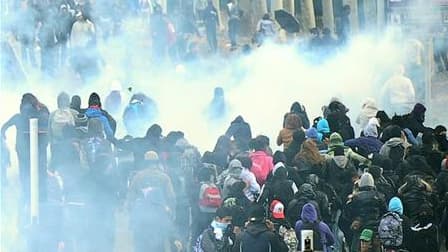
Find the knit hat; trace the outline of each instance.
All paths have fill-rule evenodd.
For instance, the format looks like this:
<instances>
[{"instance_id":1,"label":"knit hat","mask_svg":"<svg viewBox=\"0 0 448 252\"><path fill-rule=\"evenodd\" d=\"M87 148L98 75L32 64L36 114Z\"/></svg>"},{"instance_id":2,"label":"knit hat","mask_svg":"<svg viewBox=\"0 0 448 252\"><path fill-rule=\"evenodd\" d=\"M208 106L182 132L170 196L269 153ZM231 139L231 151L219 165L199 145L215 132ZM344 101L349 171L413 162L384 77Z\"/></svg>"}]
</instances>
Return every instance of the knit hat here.
<instances>
[{"instance_id":1,"label":"knit hat","mask_svg":"<svg viewBox=\"0 0 448 252\"><path fill-rule=\"evenodd\" d=\"M315 127L310 127L310 128L306 130L306 138L309 139L313 139L317 140L318 138L318 133L317 129L313 128Z\"/></svg>"},{"instance_id":2,"label":"knit hat","mask_svg":"<svg viewBox=\"0 0 448 252\"><path fill-rule=\"evenodd\" d=\"M393 212L395 212L401 215L403 214L403 206L401 201L400 198L396 197L392 197L389 202L388 211Z\"/></svg>"},{"instance_id":3,"label":"knit hat","mask_svg":"<svg viewBox=\"0 0 448 252\"><path fill-rule=\"evenodd\" d=\"M418 104L415 104L414 109L413 107L412 113L420 115L421 114L425 113L426 111L426 107L420 103L416 103Z\"/></svg>"},{"instance_id":4,"label":"knit hat","mask_svg":"<svg viewBox=\"0 0 448 252\"><path fill-rule=\"evenodd\" d=\"M363 173L360 179L359 183L359 187L374 187L374 180L371 174L367 172L365 173Z\"/></svg>"},{"instance_id":5,"label":"knit hat","mask_svg":"<svg viewBox=\"0 0 448 252\"><path fill-rule=\"evenodd\" d=\"M445 132L447 132L446 126L445 128L443 125L439 125L434 128L434 133L435 135L439 135L443 132L447 133Z\"/></svg>"},{"instance_id":6,"label":"knit hat","mask_svg":"<svg viewBox=\"0 0 448 252\"><path fill-rule=\"evenodd\" d=\"M336 132L335 132L330 135L330 140L329 147L342 146L344 145L343 140L340 134Z\"/></svg>"},{"instance_id":7,"label":"knit hat","mask_svg":"<svg viewBox=\"0 0 448 252\"><path fill-rule=\"evenodd\" d=\"M325 119L321 119L317 124L317 129L319 133L330 133L330 129L328 121Z\"/></svg>"},{"instance_id":8,"label":"knit hat","mask_svg":"<svg viewBox=\"0 0 448 252\"><path fill-rule=\"evenodd\" d=\"M278 200L273 200L270 206L270 210L272 214L273 218L278 219L283 219L285 218L284 211L284 205Z\"/></svg>"},{"instance_id":9,"label":"knit hat","mask_svg":"<svg viewBox=\"0 0 448 252\"><path fill-rule=\"evenodd\" d=\"M373 231L369 229L364 229L361 234L360 236L360 240L369 242L370 241L372 240L373 235Z\"/></svg>"},{"instance_id":10,"label":"knit hat","mask_svg":"<svg viewBox=\"0 0 448 252\"><path fill-rule=\"evenodd\" d=\"M159 159L158 154L156 152L152 151L149 151L145 153L144 157L146 161L158 161Z\"/></svg>"}]
</instances>

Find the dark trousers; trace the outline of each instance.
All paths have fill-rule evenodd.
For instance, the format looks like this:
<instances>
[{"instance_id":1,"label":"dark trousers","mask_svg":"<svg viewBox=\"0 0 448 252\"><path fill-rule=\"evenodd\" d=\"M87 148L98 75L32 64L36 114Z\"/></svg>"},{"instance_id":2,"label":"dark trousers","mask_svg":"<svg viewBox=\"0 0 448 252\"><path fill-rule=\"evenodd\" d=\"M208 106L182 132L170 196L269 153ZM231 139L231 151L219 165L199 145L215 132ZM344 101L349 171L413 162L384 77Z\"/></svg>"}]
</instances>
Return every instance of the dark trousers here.
<instances>
[{"instance_id":1,"label":"dark trousers","mask_svg":"<svg viewBox=\"0 0 448 252\"><path fill-rule=\"evenodd\" d=\"M235 18L228 20L229 34L229 38L232 46L236 46L237 44L237 38L239 31L240 25L240 21L237 19L233 19Z\"/></svg>"},{"instance_id":2,"label":"dark trousers","mask_svg":"<svg viewBox=\"0 0 448 252\"><path fill-rule=\"evenodd\" d=\"M217 42L217 37L216 26L207 26L206 31L207 38L210 49L213 53L217 52L218 45Z\"/></svg>"}]
</instances>

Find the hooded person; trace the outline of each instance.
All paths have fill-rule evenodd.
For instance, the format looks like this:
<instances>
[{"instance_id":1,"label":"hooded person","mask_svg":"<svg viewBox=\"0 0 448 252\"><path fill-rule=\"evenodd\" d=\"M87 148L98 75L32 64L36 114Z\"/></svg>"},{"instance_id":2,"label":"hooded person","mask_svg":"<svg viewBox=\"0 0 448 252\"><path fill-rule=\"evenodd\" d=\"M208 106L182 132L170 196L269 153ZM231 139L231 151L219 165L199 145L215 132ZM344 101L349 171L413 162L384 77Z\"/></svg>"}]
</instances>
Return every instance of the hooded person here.
<instances>
[{"instance_id":1,"label":"hooded person","mask_svg":"<svg viewBox=\"0 0 448 252\"><path fill-rule=\"evenodd\" d=\"M267 144L262 137L257 137L251 141L251 147L254 151L249 154L249 156L252 161L252 167L250 168L251 172L255 174L258 184L264 185L268 175L272 170L274 166L273 162L273 158L266 152L267 148Z\"/></svg>"},{"instance_id":2,"label":"hooded person","mask_svg":"<svg viewBox=\"0 0 448 252\"><path fill-rule=\"evenodd\" d=\"M330 140L329 142L327 155L331 156L329 157L334 157L335 155L334 154L335 148L339 147L343 147L344 149L344 155L351 160L355 161L359 163L367 164L369 163L368 159L360 155L355 152L349 147L344 144L343 139L339 133L335 132L330 135Z\"/></svg>"},{"instance_id":3,"label":"hooded person","mask_svg":"<svg viewBox=\"0 0 448 252\"><path fill-rule=\"evenodd\" d=\"M262 206L258 205L254 205L250 210L249 219L246 226L246 230L241 233L237 236L236 242L234 246L234 251L247 252L255 251L260 252L267 252L271 251L286 252L288 251L288 247L279 235L275 231L275 227L273 223L265 218L265 210Z\"/></svg>"},{"instance_id":4,"label":"hooded person","mask_svg":"<svg viewBox=\"0 0 448 252\"><path fill-rule=\"evenodd\" d=\"M387 129L383 133L385 134L387 130L388 139L385 143L381 148L379 154L383 156L391 159L393 163L393 167L397 167L400 162L404 159L406 153L406 149L410 146L405 140L404 134L402 132L399 126L391 125L389 129Z\"/></svg>"},{"instance_id":5,"label":"hooded person","mask_svg":"<svg viewBox=\"0 0 448 252\"><path fill-rule=\"evenodd\" d=\"M98 118L102 123L107 137L109 138L113 138L116 128L116 121L106 112L108 111L103 110L102 107L101 101L99 95L96 93L91 93L91 94L88 101L88 107L86 111L85 110L85 114L89 120L92 118Z\"/></svg>"},{"instance_id":6,"label":"hooded person","mask_svg":"<svg viewBox=\"0 0 448 252\"><path fill-rule=\"evenodd\" d=\"M225 98L224 91L222 87L217 87L214 89L214 93L212 101L209 104L207 109L208 119L213 122L217 120L220 121L226 118L227 116L228 109L227 104Z\"/></svg>"},{"instance_id":7,"label":"hooded person","mask_svg":"<svg viewBox=\"0 0 448 252\"><path fill-rule=\"evenodd\" d=\"M302 123L302 125L304 129L308 129L310 126L310 122L306 111L304 106L303 106L298 102L294 102L291 106L290 111L291 112L287 113L284 115L283 126L284 128L286 125L286 119L288 115L292 113L297 115L299 116Z\"/></svg>"},{"instance_id":8,"label":"hooded person","mask_svg":"<svg viewBox=\"0 0 448 252\"><path fill-rule=\"evenodd\" d=\"M128 104L124 110L122 118L125 127L128 134L135 135L142 134L148 125L154 121L158 114L157 106L153 99L152 99L143 93L135 93L130 99Z\"/></svg>"},{"instance_id":9,"label":"hooded person","mask_svg":"<svg viewBox=\"0 0 448 252\"><path fill-rule=\"evenodd\" d=\"M346 214L348 218L352 223L351 228L354 233L352 241L352 248L359 248L359 236L362 230L368 228L368 229L377 230L380 218L386 210L386 205L384 195L376 191L375 184L373 177L370 173L366 172L361 175L361 177L358 182L359 187L359 191L353 194L349 199L346 206Z\"/></svg>"},{"instance_id":10,"label":"hooded person","mask_svg":"<svg viewBox=\"0 0 448 252\"><path fill-rule=\"evenodd\" d=\"M302 123L300 118L297 114L289 113L286 117L285 123L285 127L282 130L281 129L277 138L277 145L280 146L283 144L283 148L285 152L286 151L293 140L293 136L294 132L298 130L302 130Z\"/></svg>"},{"instance_id":11,"label":"hooded person","mask_svg":"<svg viewBox=\"0 0 448 252\"><path fill-rule=\"evenodd\" d=\"M249 124L245 122L242 116L237 116L231 123L225 134L227 136L230 138L234 137L233 138L237 148L241 151L245 151L249 150L249 143L252 138L251 128Z\"/></svg>"},{"instance_id":12,"label":"hooded person","mask_svg":"<svg viewBox=\"0 0 448 252\"><path fill-rule=\"evenodd\" d=\"M293 139L287 150L284 151L285 157L286 155L286 160L285 164L289 166L293 166L294 157L300 152L301 148L302 145L306 138L305 134L302 130L298 130L293 133Z\"/></svg>"},{"instance_id":13,"label":"hooded person","mask_svg":"<svg viewBox=\"0 0 448 252\"><path fill-rule=\"evenodd\" d=\"M324 141L324 139L329 138L330 134L330 127L328 122L325 118L321 118L317 123L316 128L318 132L319 139L320 141Z\"/></svg>"},{"instance_id":14,"label":"hooded person","mask_svg":"<svg viewBox=\"0 0 448 252\"><path fill-rule=\"evenodd\" d=\"M347 140L344 145L349 147L356 152L366 158L371 154L379 153L380 150L383 144L378 138L378 120L375 118L371 118L366 126L363 130L361 137L354 139Z\"/></svg>"},{"instance_id":15,"label":"hooded person","mask_svg":"<svg viewBox=\"0 0 448 252\"><path fill-rule=\"evenodd\" d=\"M361 109L361 110L356 120L356 123L361 127L359 128L364 129L367 125L370 119L376 117L378 110L377 104L373 98L367 98L363 103Z\"/></svg>"},{"instance_id":16,"label":"hooded person","mask_svg":"<svg viewBox=\"0 0 448 252\"><path fill-rule=\"evenodd\" d=\"M447 131L446 127L442 125L439 125L435 127L434 132L435 138L437 142L439 151L444 152L448 152L448 142Z\"/></svg>"},{"instance_id":17,"label":"hooded person","mask_svg":"<svg viewBox=\"0 0 448 252\"><path fill-rule=\"evenodd\" d=\"M130 213L129 224L134 236L134 251L163 251L166 239L168 239L172 228L172 217L176 204L176 199L171 179L162 171L160 161L158 155L154 151L150 151L145 154L145 168L136 173L131 180L126 201L126 205ZM157 229L146 230L149 225L157 226Z\"/></svg>"},{"instance_id":18,"label":"hooded person","mask_svg":"<svg viewBox=\"0 0 448 252\"><path fill-rule=\"evenodd\" d=\"M403 116L396 116L392 118L393 121L396 120L398 125L403 129L408 128L412 133L416 139L419 133L424 133L428 128L423 125L425 121L425 117L426 107L423 105L419 103L415 104L415 105L410 113Z\"/></svg>"},{"instance_id":19,"label":"hooded person","mask_svg":"<svg viewBox=\"0 0 448 252\"><path fill-rule=\"evenodd\" d=\"M411 240L409 229L410 231L410 221L404 214L403 205L399 197L394 197L389 200L388 207L388 211L382 218L378 230L379 237L382 242L384 248L389 249L398 250L402 249L406 249L409 244L410 238Z\"/></svg>"},{"instance_id":20,"label":"hooded person","mask_svg":"<svg viewBox=\"0 0 448 252\"><path fill-rule=\"evenodd\" d=\"M308 248L308 242L312 243L313 251L325 251L323 252L331 251L331 246L335 243L335 239L334 235L331 230L325 222L319 221L317 212L315 207L312 203L308 203L303 206L300 216L300 220L295 224L295 229L296 235L298 242L298 251L305 251L312 248ZM301 237L306 234L308 237Z\"/></svg>"},{"instance_id":21,"label":"hooded person","mask_svg":"<svg viewBox=\"0 0 448 252\"><path fill-rule=\"evenodd\" d=\"M278 200L282 202L289 203L293 199L294 195L298 190L297 186L294 181L288 179L288 170L281 161L274 166L273 175L267 182L262 189L261 195L258 200L260 202L266 202L270 203L274 200Z\"/></svg>"},{"instance_id":22,"label":"hooded person","mask_svg":"<svg viewBox=\"0 0 448 252\"><path fill-rule=\"evenodd\" d=\"M329 105L324 113L326 114L326 118L329 124L330 132L332 133L336 132L340 134L343 139L346 140L354 138L354 130L351 124L350 119L347 115L349 109L341 102L337 99L333 98Z\"/></svg>"}]
</instances>

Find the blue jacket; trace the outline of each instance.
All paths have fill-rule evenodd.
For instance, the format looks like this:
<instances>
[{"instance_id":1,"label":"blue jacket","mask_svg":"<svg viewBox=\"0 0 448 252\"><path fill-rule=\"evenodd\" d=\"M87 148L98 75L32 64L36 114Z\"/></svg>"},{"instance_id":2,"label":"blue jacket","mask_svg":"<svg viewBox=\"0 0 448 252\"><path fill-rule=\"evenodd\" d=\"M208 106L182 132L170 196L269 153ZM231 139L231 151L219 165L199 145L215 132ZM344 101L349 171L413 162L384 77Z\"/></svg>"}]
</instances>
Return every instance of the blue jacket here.
<instances>
[{"instance_id":1,"label":"blue jacket","mask_svg":"<svg viewBox=\"0 0 448 252\"><path fill-rule=\"evenodd\" d=\"M89 119L92 118L98 118L102 122L106 136L108 137L112 137L114 135L113 132L113 131L107 118L100 108L90 107L86 110L85 114Z\"/></svg>"}]
</instances>

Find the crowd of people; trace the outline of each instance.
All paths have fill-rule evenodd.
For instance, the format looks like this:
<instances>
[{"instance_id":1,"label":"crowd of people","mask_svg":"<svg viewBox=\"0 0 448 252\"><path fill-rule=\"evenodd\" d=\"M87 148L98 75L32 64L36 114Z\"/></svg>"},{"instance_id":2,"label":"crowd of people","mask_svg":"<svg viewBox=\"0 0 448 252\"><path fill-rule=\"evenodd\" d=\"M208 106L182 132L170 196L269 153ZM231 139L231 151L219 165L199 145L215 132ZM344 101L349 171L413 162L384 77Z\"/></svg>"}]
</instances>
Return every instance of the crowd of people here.
<instances>
[{"instance_id":1,"label":"crowd of people","mask_svg":"<svg viewBox=\"0 0 448 252\"><path fill-rule=\"evenodd\" d=\"M3 68L24 76L33 69L39 68L44 77L56 78L68 69L82 81L88 83L96 79L107 65L104 53L112 53L117 49L107 43L115 39L129 41L135 39L136 33L142 33L141 39L145 42L141 49L147 52L147 59L157 66L166 63L175 65L196 62L200 55L214 55L224 47L222 42L227 40L231 51L241 48L243 53L247 52L251 47L255 48L261 46L266 40L277 41L281 26L274 20L271 12L255 18L260 20L255 27L244 28L251 31L244 34L240 31L243 17L252 10L243 10L236 0L221 0L219 6L214 6L213 1L169 1L166 11L157 1L146 0L138 1L88 1L59 0L42 2L27 0L13 1L2 29L3 34L11 34L19 44L20 63L15 58L11 42L1 41L6 56L3 62ZM336 32L325 27L322 31L323 35L321 39L317 27L311 30L312 37L306 49L323 51L328 54L337 46L347 42L350 31L348 16L351 9L344 5L343 21ZM125 26L128 21L141 23L140 31L130 31ZM204 36L206 39L209 53L201 53L197 47ZM333 37L333 33L337 34L337 40ZM108 48L101 51L102 46Z\"/></svg>"},{"instance_id":2,"label":"crowd of people","mask_svg":"<svg viewBox=\"0 0 448 252\"><path fill-rule=\"evenodd\" d=\"M334 99L322 108L322 115L310 120L304 105L294 102L286 114L275 142L280 150L273 151L274 146L267 135L253 135L250 124L241 116L236 117L223 135L218 138L213 150L200 153L181 130L165 133L159 124L150 125L144 137L130 136L120 139L115 138L117 122L102 106L100 96L93 92L88 99L88 108L80 108L81 97L62 93L57 97L58 108L52 112L30 92L22 96L19 112L2 125L2 186L6 180L5 170L10 163L5 138L6 131L12 126L16 127L16 146L21 194L19 208L19 232L24 235L29 220L30 194L30 173L29 118L38 118L39 194L41 213L38 237L31 250L54 251L113 251L117 238L115 213L120 210L127 212L134 251L204 251L209 252L262 251L423 251L436 252L447 243L448 161L448 142L445 125L432 128L425 126L426 107L417 102L407 113L390 117L383 111L377 109L370 100L364 104L356 123L363 129L358 137L347 114L349 109L340 100ZM222 96L222 89L216 89L217 96Z\"/></svg>"}]
</instances>

